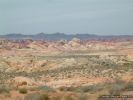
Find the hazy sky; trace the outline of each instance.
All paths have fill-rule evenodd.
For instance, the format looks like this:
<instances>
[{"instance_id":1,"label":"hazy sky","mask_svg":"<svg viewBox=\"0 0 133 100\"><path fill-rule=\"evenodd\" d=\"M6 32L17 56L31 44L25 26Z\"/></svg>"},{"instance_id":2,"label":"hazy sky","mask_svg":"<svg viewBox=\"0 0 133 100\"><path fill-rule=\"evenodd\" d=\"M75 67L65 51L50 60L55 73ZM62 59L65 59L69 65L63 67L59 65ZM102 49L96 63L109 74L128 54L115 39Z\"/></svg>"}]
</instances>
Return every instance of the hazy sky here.
<instances>
[{"instance_id":1,"label":"hazy sky","mask_svg":"<svg viewBox=\"0 0 133 100\"><path fill-rule=\"evenodd\" d=\"M15 33L33 34L41 32L48 33L60 32L69 33L80 33L101 34L132 34L133 36L133 0L0 0L0 34Z\"/></svg>"}]
</instances>

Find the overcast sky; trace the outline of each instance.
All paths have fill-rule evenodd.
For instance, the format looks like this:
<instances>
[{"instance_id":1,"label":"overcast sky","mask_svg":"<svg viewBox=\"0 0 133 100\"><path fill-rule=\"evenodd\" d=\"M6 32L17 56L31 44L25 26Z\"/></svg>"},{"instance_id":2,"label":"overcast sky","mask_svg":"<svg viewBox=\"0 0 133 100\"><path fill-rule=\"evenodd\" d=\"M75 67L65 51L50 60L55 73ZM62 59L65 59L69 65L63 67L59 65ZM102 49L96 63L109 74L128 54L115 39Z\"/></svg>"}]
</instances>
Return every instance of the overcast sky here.
<instances>
[{"instance_id":1,"label":"overcast sky","mask_svg":"<svg viewBox=\"0 0 133 100\"><path fill-rule=\"evenodd\" d=\"M113 35L120 34L129 34L133 35L133 0L0 0L0 34L16 33L33 34L41 32L48 33L62 32L71 34L72 33L80 33L99 34L106 35L115 34Z\"/></svg>"}]
</instances>

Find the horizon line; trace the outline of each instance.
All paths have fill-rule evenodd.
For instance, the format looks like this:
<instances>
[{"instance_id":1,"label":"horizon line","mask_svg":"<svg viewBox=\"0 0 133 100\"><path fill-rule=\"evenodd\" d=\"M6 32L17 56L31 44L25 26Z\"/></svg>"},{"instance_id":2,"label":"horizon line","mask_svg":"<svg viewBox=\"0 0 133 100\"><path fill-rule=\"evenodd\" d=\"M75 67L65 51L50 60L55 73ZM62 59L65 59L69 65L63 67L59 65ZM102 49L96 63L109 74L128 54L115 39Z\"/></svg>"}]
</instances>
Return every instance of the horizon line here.
<instances>
[{"instance_id":1,"label":"horizon line","mask_svg":"<svg viewBox=\"0 0 133 100\"><path fill-rule=\"evenodd\" d=\"M89 35L102 36L133 36L133 34L99 34L93 33L95 34L91 33L93 34L89 33L71 33L57 32L53 33L41 32L36 33L32 34L28 33L30 34L20 33L14 33L16 32L12 33L0 34L0 36L9 35L37 35L41 34L50 35L58 34L65 35Z\"/></svg>"}]
</instances>

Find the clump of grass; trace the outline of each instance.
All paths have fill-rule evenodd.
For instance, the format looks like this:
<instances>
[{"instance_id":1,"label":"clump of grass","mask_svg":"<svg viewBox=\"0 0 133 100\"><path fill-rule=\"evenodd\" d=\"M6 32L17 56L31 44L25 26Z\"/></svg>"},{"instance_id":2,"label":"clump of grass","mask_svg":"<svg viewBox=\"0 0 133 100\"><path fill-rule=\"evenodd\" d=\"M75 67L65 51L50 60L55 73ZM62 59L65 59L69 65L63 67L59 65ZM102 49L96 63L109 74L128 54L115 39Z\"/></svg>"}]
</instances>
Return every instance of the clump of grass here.
<instances>
[{"instance_id":1,"label":"clump of grass","mask_svg":"<svg viewBox=\"0 0 133 100\"><path fill-rule=\"evenodd\" d=\"M26 94L28 92L26 88L19 88L19 93Z\"/></svg>"},{"instance_id":2,"label":"clump of grass","mask_svg":"<svg viewBox=\"0 0 133 100\"><path fill-rule=\"evenodd\" d=\"M65 96L64 100L75 100L70 96Z\"/></svg>"}]
</instances>

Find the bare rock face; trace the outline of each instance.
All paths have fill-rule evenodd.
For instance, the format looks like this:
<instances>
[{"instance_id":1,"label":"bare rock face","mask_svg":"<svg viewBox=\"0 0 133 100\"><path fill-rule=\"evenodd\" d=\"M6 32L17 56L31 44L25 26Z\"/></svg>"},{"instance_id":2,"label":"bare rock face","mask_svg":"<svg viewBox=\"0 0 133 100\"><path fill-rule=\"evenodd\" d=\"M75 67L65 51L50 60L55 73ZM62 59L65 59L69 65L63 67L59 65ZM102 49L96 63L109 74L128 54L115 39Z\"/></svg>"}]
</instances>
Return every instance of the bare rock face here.
<instances>
[{"instance_id":1,"label":"bare rock face","mask_svg":"<svg viewBox=\"0 0 133 100\"><path fill-rule=\"evenodd\" d=\"M73 38L71 41L70 40L68 44L72 46L73 47L77 47L81 45L81 40L77 38Z\"/></svg>"}]
</instances>

